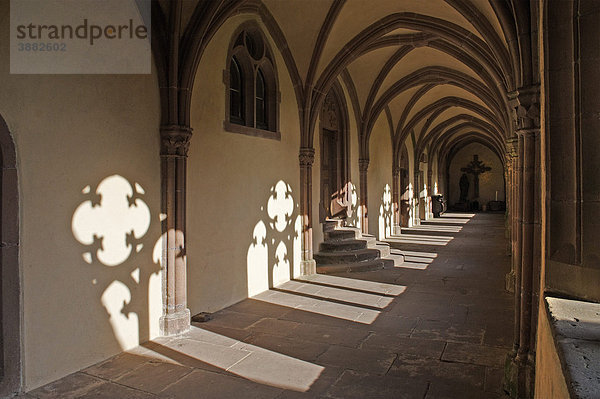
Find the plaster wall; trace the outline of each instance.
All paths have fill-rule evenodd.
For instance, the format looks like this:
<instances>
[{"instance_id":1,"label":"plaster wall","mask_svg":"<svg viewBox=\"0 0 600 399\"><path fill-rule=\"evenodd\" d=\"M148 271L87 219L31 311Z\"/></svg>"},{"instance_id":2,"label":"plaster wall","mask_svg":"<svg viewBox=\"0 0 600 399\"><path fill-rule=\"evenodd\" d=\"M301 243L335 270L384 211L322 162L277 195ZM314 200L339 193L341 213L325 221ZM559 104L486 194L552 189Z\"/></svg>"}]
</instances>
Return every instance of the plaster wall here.
<instances>
[{"instance_id":1,"label":"plaster wall","mask_svg":"<svg viewBox=\"0 0 600 399\"><path fill-rule=\"evenodd\" d=\"M409 203L409 214L408 227L412 227L419 224L418 213L418 188L416 187L417 183L415 180L415 173L414 144L412 137L408 137L405 142L407 150L408 160L408 175L409 189L407 194Z\"/></svg>"},{"instance_id":2,"label":"plaster wall","mask_svg":"<svg viewBox=\"0 0 600 399\"><path fill-rule=\"evenodd\" d=\"M486 204L490 201L495 200L496 191L498 191L498 201L505 201L504 170L502 163L495 153L485 146L478 143L472 143L457 152L451 161L449 169L449 205L457 203L460 197L460 189L459 182L463 173L460 168L466 167L472 160L475 154L478 155L480 161L492 169L479 175L479 202L480 206ZM468 199L472 201L474 193L474 182L472 174L467 174L469 181L469 188Z\"/></svg>"},{"instance_id":3,"label":"plaster wall","mask_svg":"<svg viewBox=\"0 0 600 399\"><path fill-rule=\"evenodd\" d=\"M0 58L6 60L0 66L0 113L6 121L15 141L19 184L20 258L22 293L22 309L11 310L22 313L22 352L24 389L29 390L100 361L155 336L161 311L160 267L153 257L153 250L160 237L159 95L156 74L146 75L9 75L8 29L2 29L0 44ZM9 27L9 1L0 3L0 26ZM136 190L134 205L128 208L127 196ZM103 249L93 244L93 233L102 239ZM127 242L126 235L132 228L135 234Z\"/></svg>"},{"instance_id":4,"label":"plaster wall","mask_svg":"<svg viewBox=\"0 0 600 399\"><path fill-rule=\"evenodd\" d=\"M441 191L440 183L439 178L439 164L438 155L436 152L435 157L432 157L431 161L433 173L432 176L432 185L430 195L436 195L440 193Z\"/></svg>"},{"instance_id":5,"label":"plaster wall","mask_svg":"<svg viewBox=\"0 0 600 399\"><path fill-rule=\"evenodd\" d=\"M392 148L389 127L385 115L382 113L374 125L370 138L369 155L370 161L368 171L368 205L369 233L382 240L391 235L393 226L392 219L392 208L391 204L392 200Z\"/></svg>"},{"instance_id":6,"label":"plaster wall","mask_svg":"<svg viewBox=\"0 0 600 399\"><path fill-rule=\"evenodd\" d=\"M259 22L274 54L282 100L279 105L281 141L228 132L223 129L225 114L225 86L222 73L227 64L227 50L236 27L254 17L242 14L231 18L221 27L207 47L199 65L192 96L191 125L194 131L189 152L187 179L187 202L188 306L192 314L204 311L213 312L256 294L289 279L300 266L299 170L298 153L300 145L298 109L292 84L284 62L276 46L269 37L267 29Z\"/></svg>"}]
</instances>

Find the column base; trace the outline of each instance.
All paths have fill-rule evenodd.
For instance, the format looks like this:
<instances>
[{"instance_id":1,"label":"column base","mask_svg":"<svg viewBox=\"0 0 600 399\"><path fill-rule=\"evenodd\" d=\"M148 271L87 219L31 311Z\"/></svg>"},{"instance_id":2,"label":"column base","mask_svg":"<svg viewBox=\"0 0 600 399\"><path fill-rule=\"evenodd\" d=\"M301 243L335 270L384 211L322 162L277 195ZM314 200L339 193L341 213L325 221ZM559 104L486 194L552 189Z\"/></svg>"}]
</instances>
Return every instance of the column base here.
<instances>
[{"instance_id":1,"label":"column base","mask_svg":"<svg viewBox=\"0 0 600 399\"><path fill-rule=\"evenodd\" d=\"M303 275L311 275L316 274L316 262L313 258L308 260L302 260L300 263L300 274Z\"/></svg>"},{"instance_id":2,"label":"column base","mask_svg":"<svg viewBox=\"0 0 600 399\"><path fill-rule=\"evenodd\" d=\"M528 362L520 362L516 360L513 354L509 354L505 362L503 384L503 389L508 393L511 398L520 399L532 399L534 396L534 383L535 379L534 374L534 367Z\"/></svg>"},{"instance_id":3,"label":"column base","mask_svg":"<svg viewBox=\"0 0 600 399\"><path fill-rule=\"evenodd\" d=\"M401 232L402 226L398 225L394 225L392 234L395 236L397 235L401 235Z\"/></svg>"},{"instance_id":4,"label":"column base","mask_svg":"<svg viewBox=\"0 0 600 399\"><path fill-rule=\"evenodd\" d=\"M510 271L510 272L505 275L505 287L506 291L513 293L514 293L515 285L515 275L513 270Z\"/></svg>"},{"instance_id":5,"label":"column base","mask_svg":"<svg viewBox=\"0 0 600 399\"><path fill-rule=\"evenodd\" d=\"M166 336L177 335L186 332L190 329L190 310L186 308L186 309L175 313L164 315L159 319L161 335Z\"/></svg>"}]
</instances>

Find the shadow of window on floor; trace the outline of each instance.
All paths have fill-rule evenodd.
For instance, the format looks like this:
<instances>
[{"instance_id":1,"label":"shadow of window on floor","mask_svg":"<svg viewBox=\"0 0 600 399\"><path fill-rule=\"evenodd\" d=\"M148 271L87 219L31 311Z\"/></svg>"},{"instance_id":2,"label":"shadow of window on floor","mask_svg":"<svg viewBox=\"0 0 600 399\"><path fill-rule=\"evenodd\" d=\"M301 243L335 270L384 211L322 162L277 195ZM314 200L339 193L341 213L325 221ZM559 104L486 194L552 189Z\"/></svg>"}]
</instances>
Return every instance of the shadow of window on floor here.
<instances>
[{"instance_id":1,"label":"shadow of window on floor","mask_svg":"<svg viewBox=\"0 0 600 399\"><path fill-rule=\"evenodd\" d=\"M320 376L325 367L321 366L241 341L197 327L192 326L190 331L175 338L163 338L143 345L132 352L151 359L203 369L209 365L255 382L266 385L301 392L306 392Z\"/></svg>"}]
</instances>

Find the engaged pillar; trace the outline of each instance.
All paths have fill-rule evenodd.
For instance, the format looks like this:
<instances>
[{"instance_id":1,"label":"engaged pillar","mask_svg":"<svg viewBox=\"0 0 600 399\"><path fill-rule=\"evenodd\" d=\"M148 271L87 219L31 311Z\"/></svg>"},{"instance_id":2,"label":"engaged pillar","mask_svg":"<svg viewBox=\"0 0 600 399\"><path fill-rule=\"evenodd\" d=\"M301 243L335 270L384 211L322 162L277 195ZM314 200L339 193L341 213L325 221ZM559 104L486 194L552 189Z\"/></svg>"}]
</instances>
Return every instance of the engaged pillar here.
<instances>
[{"instance_id":1,"label":"engaged pillar","mask_svg":"<svg viewBox=\"0 0 600 399\"><path fill-rule=\"evenodd\" d=\"M187 307L186 264L185 239L186 201L186 163L190 140L192 132L190 127L176 125L161 126L162 211L166 217L162 225L163 237L163 257L162 261L163 297L163 314L160 319L161 335L173 335L182 333L190 329L190 312Z\"/></svg>"},{"instance_id":2,"label":"engaged pillar","mask_svg":"<svg viewBox=\"0 0 600 399\"><path fill-rule=\"evenodd\" d=\"M312 220L312 166L314 162L315 150L310 147L301 147L299 153L300 175L300 209L302 221L302 258L299 272L303 275L310 275L316 273L316 263L313 257Z\"/></svg>"}]
</instances>

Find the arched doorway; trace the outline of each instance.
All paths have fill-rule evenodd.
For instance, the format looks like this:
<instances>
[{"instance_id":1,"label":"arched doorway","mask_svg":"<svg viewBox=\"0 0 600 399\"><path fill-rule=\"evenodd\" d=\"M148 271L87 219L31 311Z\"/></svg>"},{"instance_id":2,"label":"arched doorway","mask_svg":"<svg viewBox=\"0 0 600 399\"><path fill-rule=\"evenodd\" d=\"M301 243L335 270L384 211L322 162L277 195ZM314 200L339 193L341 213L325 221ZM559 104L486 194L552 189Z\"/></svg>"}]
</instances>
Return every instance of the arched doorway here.
<instances>
[{"instance_id":1,"label":"arched doorway","mask_svg":"<svg viewBox=\"0 0 600 399\"><path fill-rule=\"evenodd\" d=\"M324 100L320 116L321 127L320 136L321 160L320 175L321 187L319 220L323 222L328 217L346 217L351 206L350 191L347 186L350 181L348 127L348 120L343 93L339 85L334 85Z\"/></svg>"},{"instance_id":2,"label":"arched doorway","mask_svg":"<svg viewBox=\"0 0 600 399\"><path fill-rule=\"evenodd\" d=\"M0 281L0 398L20 390L21 383L20 330L21 306L20 297L19 256L19 208L15 146L4 119L0 115L0 227L0 264L1 268Z\"/></svg>"}]
</instances>

